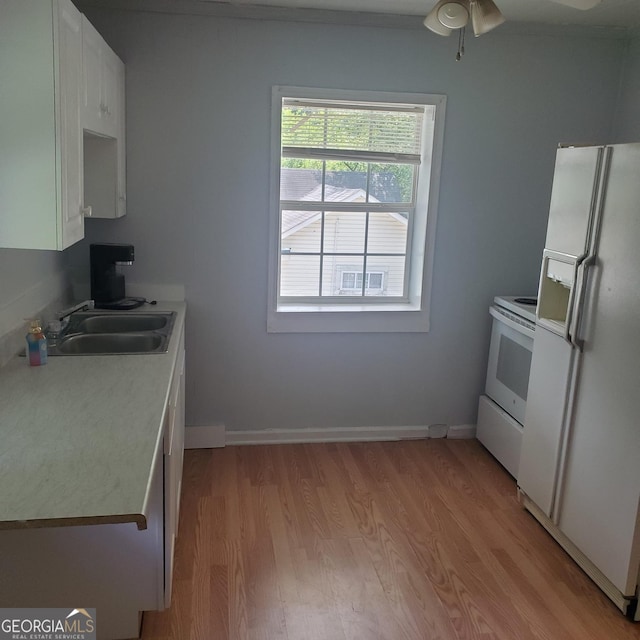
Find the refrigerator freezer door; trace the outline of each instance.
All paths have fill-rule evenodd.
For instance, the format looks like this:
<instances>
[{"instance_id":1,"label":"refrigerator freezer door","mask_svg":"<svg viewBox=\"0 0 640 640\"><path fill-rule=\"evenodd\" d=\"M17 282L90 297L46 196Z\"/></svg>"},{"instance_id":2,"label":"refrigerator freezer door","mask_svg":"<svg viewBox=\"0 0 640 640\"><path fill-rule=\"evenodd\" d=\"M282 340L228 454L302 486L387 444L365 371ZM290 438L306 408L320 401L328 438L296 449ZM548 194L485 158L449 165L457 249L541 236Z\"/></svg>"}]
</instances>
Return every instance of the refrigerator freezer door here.
<instances>
[{"instance_id":1,"label":"refrigerator freezer door","mask_svg":"<svg viewBox=\"0 0 640 640\"><path fill-rule=\"evenodd\" d=\"M557 153L545 248L574 256L580 256L587 252L591 217L598 197L599 177L603 151L602 147L560 148Z\"/></svg>"},{"instance_id":2,"label":"refrigerator freezer door","mask_svg":"<svg viewBox=\"0 0 640 640\"><path fill-rule=\"evenodd\" d=\"M559 509L559 527L624 595L635 594L640 562L640 294L638 287L640 268L640 144L613 146L607 191L601 226L597 260L587 283L583 321L580 330L584 345L576 391L562 494Z\"/></svg>"},{"instance_id":3,"label":"refrigerator freezer door","mask_svg":"<svg viewBox=\"0 0 640 640\"><path fill-rule=\"evenodd\" d=\"M537 330L534 343L526 410L520 463L517 477L518 485L538 506L548 517L552 517L564 432L564 418L571 386L572 365L574 354L572 346L562 337L539 326Z\"/></svg>"}]
</instances>

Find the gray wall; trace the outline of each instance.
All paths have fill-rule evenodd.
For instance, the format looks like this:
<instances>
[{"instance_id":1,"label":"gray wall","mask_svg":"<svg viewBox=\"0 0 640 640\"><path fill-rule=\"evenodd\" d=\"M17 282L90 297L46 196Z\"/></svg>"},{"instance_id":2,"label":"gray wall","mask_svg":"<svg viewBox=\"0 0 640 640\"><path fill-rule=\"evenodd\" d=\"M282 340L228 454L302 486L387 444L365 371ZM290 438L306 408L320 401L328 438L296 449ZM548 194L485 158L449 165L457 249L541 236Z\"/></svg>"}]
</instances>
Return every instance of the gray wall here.
<instances>
[{"instance_id":1,"label":"gray wall","mask_svg":"<svg viewBox=\"0 0 640 640\"><path fill-rule=\"evenodd\" d=\"M640 33L628 42L623 58L623 70L620 94L615 124L614 138L616 142L640 142Z\"/></svg>"},{"instance_id":2,"label":"gray wall","mask_svg":"<svg viewBox=\"0 0 640 640\"><path fill-rule=\"evenodd\" d=\"M487 309L494 294L534 294L544 237L556 145L559 141L604 142L611 136L624 41L567 34L533 35L497 31L478 40L468 39L465 59L456 64L454 39L440 38L423 29L385 28L103 11L95 8L87 15L127 64L128 215L120 221L88 221L88 240L74 252L74 260L85 261L87 241L133 242L137 259L127 276L134 282L183 282L187 288L188 318L187 422L191 425L225 424L228 429L241 429L473 423L485 372L490 324ZM448 100L430 334L266 334L270 92L274 84L447 94Z\"/></svg>"}]
</instances>

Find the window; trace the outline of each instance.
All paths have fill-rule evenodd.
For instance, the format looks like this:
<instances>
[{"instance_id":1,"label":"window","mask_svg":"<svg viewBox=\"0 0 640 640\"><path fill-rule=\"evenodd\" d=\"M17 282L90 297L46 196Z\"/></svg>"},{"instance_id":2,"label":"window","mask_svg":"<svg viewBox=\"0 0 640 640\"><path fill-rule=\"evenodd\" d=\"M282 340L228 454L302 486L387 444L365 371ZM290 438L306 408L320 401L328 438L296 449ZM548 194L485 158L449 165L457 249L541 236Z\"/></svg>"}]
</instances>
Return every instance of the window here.
<instances>
[{"instance_id":1,"label":"window","mask_svg":"<svg viewBox=\"0 0 640 640\"><path fill-rule=\"evenodd\" d=\"M340 282L337 293L351 295L381 295L383 291L384 273L377 271L368 271L363 283L363 271L358 271L340 270Z\"/></svg>"},{"instance_id":2,"label":"window","mask_svg":"<svg viewBox=\"0 0 640 640\"><path fill-rule=\"evenodd\" d=\"M273 95L273 167L272 218L269 313L269 331L428 330L428 307L433 235L445 97L419 94L397 94L275 87ZM414 312L399 322L401 313Z\"/></svg>"}]
</instances>

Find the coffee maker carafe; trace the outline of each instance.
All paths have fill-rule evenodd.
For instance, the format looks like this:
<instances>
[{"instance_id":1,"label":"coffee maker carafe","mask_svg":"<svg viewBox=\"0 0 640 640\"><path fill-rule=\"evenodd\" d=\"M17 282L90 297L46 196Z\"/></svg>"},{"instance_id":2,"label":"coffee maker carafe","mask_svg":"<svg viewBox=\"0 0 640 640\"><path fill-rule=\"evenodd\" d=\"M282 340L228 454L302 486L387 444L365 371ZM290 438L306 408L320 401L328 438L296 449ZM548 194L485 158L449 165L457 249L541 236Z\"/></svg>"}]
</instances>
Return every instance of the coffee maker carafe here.
<instances>
[{"instance_id":1,"label":"coffee maker carafe","mask_svg":"<svg viewBox=\"0 0 640 640\"><path fill-rule=\"evenodd\" d=\"M91 296L95 303L95 308L124 310L137 308L144 303L144 298L127 298L125 294L125 280L124 275L116 271L116 265L131 265L134 260L134 247L130 244L90 244L90 262Z\"/></svg>"}]
</instances>

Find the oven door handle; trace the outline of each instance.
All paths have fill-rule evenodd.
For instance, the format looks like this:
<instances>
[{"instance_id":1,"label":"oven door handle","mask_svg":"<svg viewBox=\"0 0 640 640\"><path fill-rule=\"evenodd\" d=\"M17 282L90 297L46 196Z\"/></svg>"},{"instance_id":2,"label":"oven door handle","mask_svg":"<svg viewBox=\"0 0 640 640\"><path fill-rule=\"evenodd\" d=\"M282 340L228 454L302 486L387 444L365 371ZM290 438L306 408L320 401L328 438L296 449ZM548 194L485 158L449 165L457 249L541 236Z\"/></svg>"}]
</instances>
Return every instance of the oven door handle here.
<instances>
[{"instance_id":1,"label":"oven door handle","mask_svg":"<svg viewBox=\"0 0 640 640\"><path fill-rule=\"evenodd\" d=\"M535 336L535 330L523 324L518 323L502 313L493 306L491 306L489 310L491 316L503 323L507 326L533 339Z\"/></svg>"}]
</instances>

